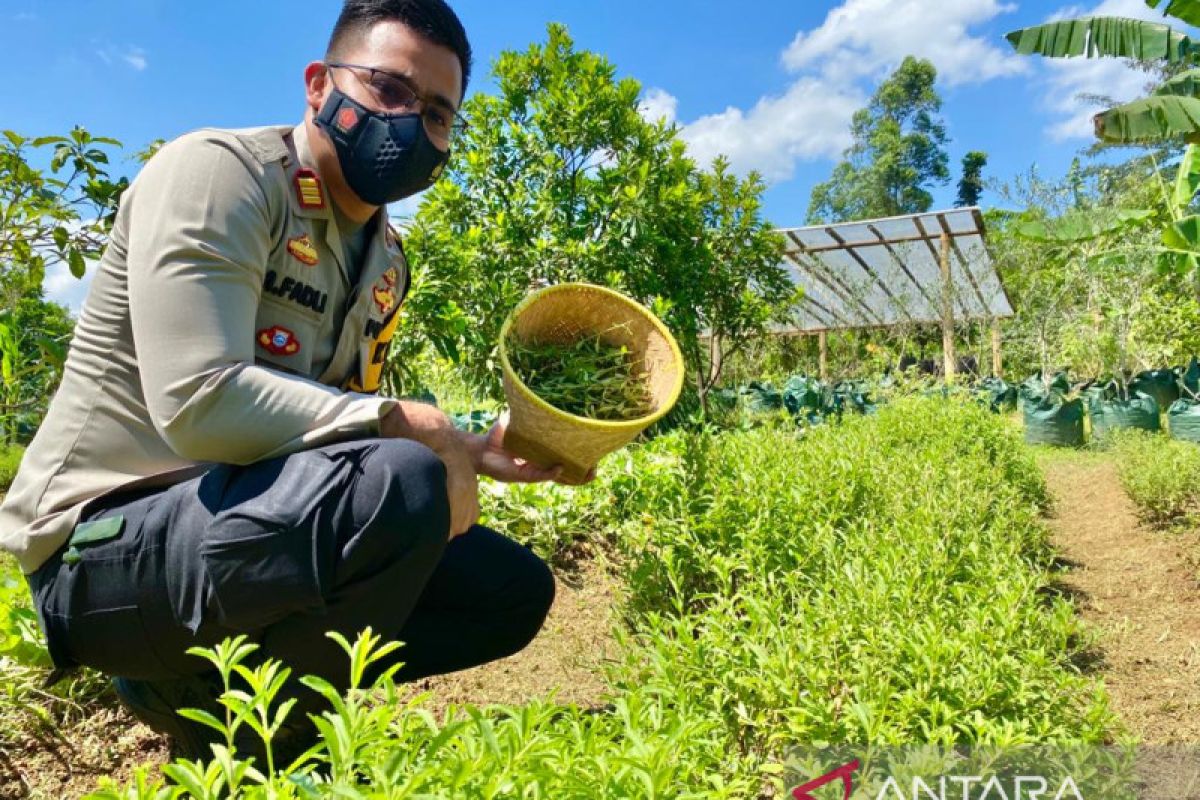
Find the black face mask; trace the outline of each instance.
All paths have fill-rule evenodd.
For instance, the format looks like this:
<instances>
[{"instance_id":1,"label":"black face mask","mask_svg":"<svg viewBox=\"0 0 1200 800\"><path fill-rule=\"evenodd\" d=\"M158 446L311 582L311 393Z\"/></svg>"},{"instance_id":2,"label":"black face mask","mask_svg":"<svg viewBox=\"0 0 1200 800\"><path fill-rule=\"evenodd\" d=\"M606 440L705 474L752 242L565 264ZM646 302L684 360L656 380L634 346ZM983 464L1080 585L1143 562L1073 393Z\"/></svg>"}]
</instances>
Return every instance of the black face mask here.
<instances>
[{"instance_id":1,"label":"black face mask","mask_svg":"<svg viewBox=\"0 0 1200 800\"><path fill-rule=\"evenodd\" d=\"M370 111L343 93L335 86L315 120L316 124L328 133L335 146L340 166L350 189L366 203L379 206L413 195L431 186L442 172L450 154L438 149L427 136L420 114L388 114Z\"/></svg>"}]
</instances>

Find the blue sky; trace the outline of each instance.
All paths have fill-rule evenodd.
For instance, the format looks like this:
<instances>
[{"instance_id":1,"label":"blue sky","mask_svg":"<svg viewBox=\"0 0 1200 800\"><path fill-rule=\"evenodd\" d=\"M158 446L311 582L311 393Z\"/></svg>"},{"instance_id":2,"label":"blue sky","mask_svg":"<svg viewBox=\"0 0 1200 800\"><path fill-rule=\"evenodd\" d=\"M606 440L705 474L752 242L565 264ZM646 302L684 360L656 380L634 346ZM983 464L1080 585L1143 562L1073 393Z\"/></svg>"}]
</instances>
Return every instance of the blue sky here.
<instances>
[{"instance_id":1,"label":"blue sky","mask_svg":"<svg viewBox=\"0 0 1200 800\"><path fill-rule=\"evenodd\" d=\"M491 89L490 64L498 53L543 39L547 22L565 22L580 47L606 54L623 74L643 83L646 114L676 120L694 155L702 159L726 152L739 170L758 169L767 177L766 214L779 227L802 225L812 185L826 178L848 138L849 116L867 100L875 84L908 53L931 59L938 68L954 173L964 152L980 148L990 155L987 177L1006 180L1036 164L1044 175L1062 174L1076 151L1089 143L1089 109L1075 98L1081 91L1127 98L1137 95L1146 79L1113 61L1051 61L1014 57L1003 38L1004 32L1061 15L1096 13L1157 18L1140 0L1093 0L1075 4L1053 0L771 0L765 2L537 0L503 3L492 0L451 0L467 28L477 55L472 92ZM80 123L95 134L116 137L133 151L156 137L170 138L200 126L244 126L298 121L302 108L302 69L309 60L319 58L340 5L336 0L207 0L0 0L6 79L0 83L0 126L29 135L59 134ZM48 294L78 310L84 287L67 274L51 274L47 280ZM954 181L934 193L938 207L953 204ZM137 165L125 163L117 171L132 173Z\"/></svg>"}]
</instances>

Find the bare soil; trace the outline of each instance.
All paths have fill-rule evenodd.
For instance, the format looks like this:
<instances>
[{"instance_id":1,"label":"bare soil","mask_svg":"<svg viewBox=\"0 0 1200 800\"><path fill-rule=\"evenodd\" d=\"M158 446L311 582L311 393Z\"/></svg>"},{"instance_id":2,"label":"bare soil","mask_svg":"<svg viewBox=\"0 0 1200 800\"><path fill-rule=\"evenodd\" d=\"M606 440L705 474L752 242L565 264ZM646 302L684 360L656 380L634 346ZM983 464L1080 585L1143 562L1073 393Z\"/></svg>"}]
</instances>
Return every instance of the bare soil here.
<instances>
[{"instance_id":1,"label":"bare soil","mask_svg":"<svg viewBox=\"0 0 1200 800\"><path fill-rule=\"evenodd\" d=\"M522 704L533 699L544 698L553 690L556 702L587 707L603 706L609 698L601 675L604 662L615 657L617 650L611 633L620 586L601 555L588 553L581 556L569 567L555 570L558 585L554 604L541 632L530 645L513 656L459 672L427 678L408 685L412 693L430 691L434 694L427 705L440 720L444 708L451 704Z\"/></svg>"},{"instance_id":2,"label":"bare soil","mask_svg":"<svg viewBox=\"0 0 1200 800\"><path fill-rule=\"evenodd\" d=\"M1043 457L1042 463L1056 504L1051 523L1054 542L1069 568L1060 588L1074 597L1082 618L1100 633L1099 651L1090 667L1099 673L1110 694L1114 711L1136 739L1147 745L1200 744L1200 587L1192 560L1197 532L1170 533L1148 529L1139 524L1133 505L1121 488L1113 460L1104 454Z\"/></svg>"},{"instance_id":3,"label":"bare soil","mask_svg":"<svg viewBox=\"0 0 1200 800\"><path fill-rule=\"evenodd\" d=\"M580 550L570 563L555 568L558 585L555 601L541 633L526 649L508 658L460 672L421 680L410 685L412 692L433 692L426 706L440 718L448 704L519 703L553 693L557 701L588 707L602 706L608 701L601 673L602 664L617 652L611 632L621 584L601 554ZM81 797L96 788L101 776L110 776L123 783L129 781L137 764L149 766L153 777L168 757L167 741L131 718L111 696L93 701L76 716L80 721L58 729L42 726L40 731L22 731L17 746L0 747L0 800L12 798L55 799Z\"/></svg>"}]
</instances>

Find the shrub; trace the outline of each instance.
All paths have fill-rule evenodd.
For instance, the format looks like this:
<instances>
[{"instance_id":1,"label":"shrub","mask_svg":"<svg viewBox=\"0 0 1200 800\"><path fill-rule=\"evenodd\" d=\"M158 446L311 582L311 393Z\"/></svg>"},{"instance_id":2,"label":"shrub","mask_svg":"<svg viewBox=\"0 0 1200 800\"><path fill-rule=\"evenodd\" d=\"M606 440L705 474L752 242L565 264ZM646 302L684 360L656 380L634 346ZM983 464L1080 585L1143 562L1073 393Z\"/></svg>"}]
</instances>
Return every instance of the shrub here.
<instances>
[{"instance_id":1,"label":"shrub","mask_svg":"<svg viewBox=\"0 0 1200 800\"><path fill-rule=\"evenodd\" d=\"M22 446L14 444L0 446L0 491L7 491L14 480L25 450Z\"/></svg>"},{"instance_id":2,"label":"shrub","mask_svg":"<svg viewBox=\"0 0 1200 800\"><path fill-rule=\"evenodd\" d=\"M1112 448L1116 456L1121 484L1136 506L1140 517L1150 524L1164 526L1194 523L1200 513L1200 448L1195 443L1171 439L1141 431L1133 430L1114 433Z\"/></svg>"}]
</instances>

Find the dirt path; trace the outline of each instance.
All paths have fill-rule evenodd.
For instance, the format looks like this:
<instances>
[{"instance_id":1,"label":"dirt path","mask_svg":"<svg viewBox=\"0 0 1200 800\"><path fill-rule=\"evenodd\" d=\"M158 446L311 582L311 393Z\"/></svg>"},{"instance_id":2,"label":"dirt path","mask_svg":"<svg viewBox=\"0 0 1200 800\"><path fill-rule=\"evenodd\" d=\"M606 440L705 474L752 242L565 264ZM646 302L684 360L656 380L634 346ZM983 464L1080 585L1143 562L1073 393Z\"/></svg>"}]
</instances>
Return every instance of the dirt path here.
<instances>
[{"instance_id":1,"label":"dirt path","mask_svg":"<svg viewBox=\"0 0 1200 800\"><path fill-rule=\"evenodd\" d=\"M1140 527L1133 506L1121 488L1111 456L1089 454L1053 455L1041 459L1056 506L1051 523L1055 543L1071 568L1062 581L1064 590L1075 596L1082 617L1100 631L1100 661L1094 665L1111 695L1113 708L1130 731L1146 744L1200 743L1200 587L1188 551L1197 535L1164 533Z\"/></svg>"},{"instance_id":2,"label":"dirt path","mask_svg":"<svg viewBox=\"0 0 1200 800\"><path fill-rule=\"evenodd\" d=\"M521 703L535 697L543 698L555 688L557 701L594 708L607 702L601 674L601 663L617 653L611 632L620 583L600 553L581 553L572 567L556 569L558 584L555 601L542 632L526 649L516 655L469 670L411 683L412 693L429 690L434 693L427 705L440 719L447 704ZM80 797L96 787L101 776L110 775L123 783L131 778L133 765L144 764L156 768L168 758L165 740L132 719L111 699L89 703L82 721L57 732L27 731L16 747L0 748L0 800L11 798L51 799Z\"/></svg>"}]
</instances>

